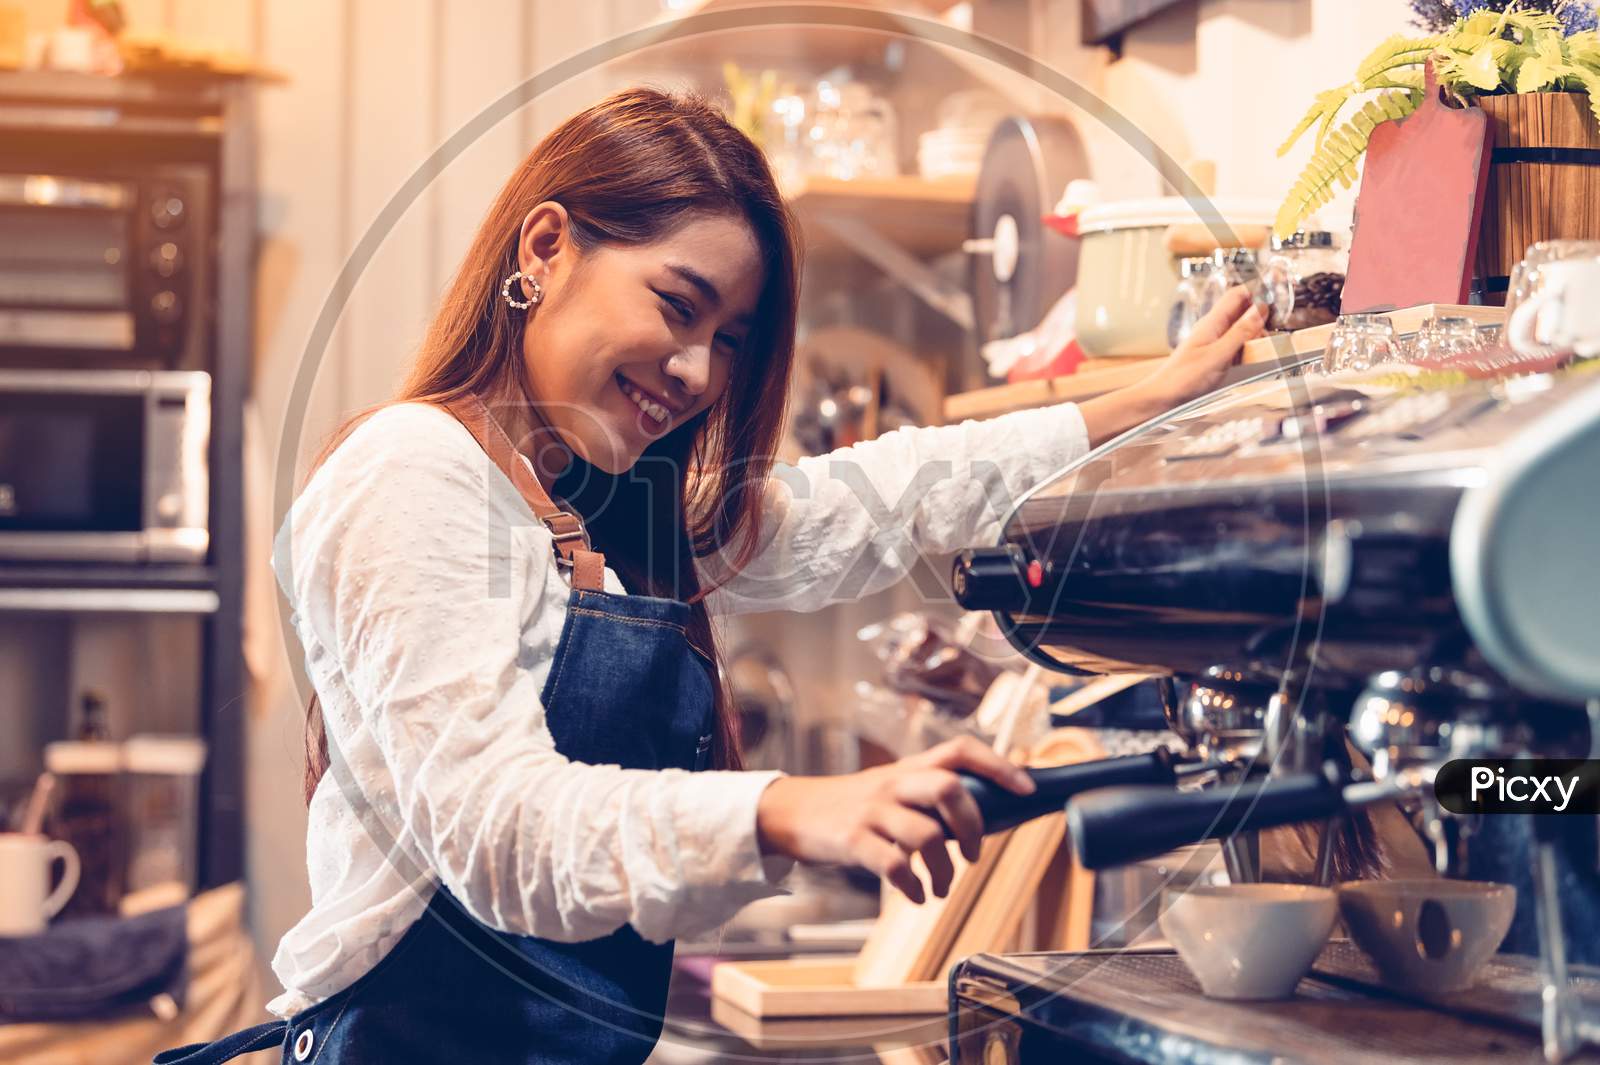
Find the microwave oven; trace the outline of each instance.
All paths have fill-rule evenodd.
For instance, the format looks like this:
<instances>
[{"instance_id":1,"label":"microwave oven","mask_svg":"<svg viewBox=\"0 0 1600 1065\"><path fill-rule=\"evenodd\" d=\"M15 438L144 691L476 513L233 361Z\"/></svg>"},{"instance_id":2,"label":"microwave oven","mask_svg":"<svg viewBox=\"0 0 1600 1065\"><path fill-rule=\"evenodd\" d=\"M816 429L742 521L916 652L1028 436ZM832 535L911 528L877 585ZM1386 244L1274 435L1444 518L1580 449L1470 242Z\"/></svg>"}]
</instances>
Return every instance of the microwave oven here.
<instances>
[{"instance_id":1,"label":"microwave oven","mask_svg":"<svg viewBox=\"0 0 1600 1065\"><path fill-rule=\"evenodd\" d=\"M0 369L0 560L203 563L209 547L209 501L210 375L198 371L53 371Z\"/></svg>"},{"instance_id":2,"label":"microwave oven","mask_svg":"<svg viewBox=\"0 0 1600 1065\"><path fill-rule=\"evenodd\" d=\"M0 162L0 359L8 365L74 366L134 366L171 369L205 368L211 220L210 171L198 164L147 164L121 176L93 176L80 172L8 172Z\"/></svg>"}]
</instances>

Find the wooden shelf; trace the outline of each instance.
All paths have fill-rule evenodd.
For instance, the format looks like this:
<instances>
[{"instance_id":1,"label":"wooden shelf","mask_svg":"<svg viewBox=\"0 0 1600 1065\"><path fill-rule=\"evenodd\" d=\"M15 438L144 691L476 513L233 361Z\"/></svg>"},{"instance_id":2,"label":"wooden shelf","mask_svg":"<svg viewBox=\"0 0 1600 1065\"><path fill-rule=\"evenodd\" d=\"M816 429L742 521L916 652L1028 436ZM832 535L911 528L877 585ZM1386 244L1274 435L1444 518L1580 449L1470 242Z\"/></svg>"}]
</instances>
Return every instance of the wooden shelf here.
<instances>
[{"instance_id":1,"label":"wooden shelf","mask_svg":"<svg viewBox=\"0 0 1600 1065\"><path fill-rule=\"evenodd\" d=\"M755 12L787 0L701 0L660 16L649 28L654 31L641 48L610 61L613 67L631 70L662 69L719 72L724 61L731 58L745 68L786 68L828 69L838 65L875 65L883 63L885 49L892 40L896 13L932 19L954 5L952 0L829 0L833 3L857 7L884 17L859 26L847 22L803 24L761 21ZM728 27L696 33L692 36L668 39L675 24L685 19L707 15L728 15Z\"/></svg>"},{"instance_id":2,"label":"wooden shelf","mask_svg":"<svg viewBox=\"0 0 1600 1065\"><path fill-rule=\"evenodd\" d=\"M960 178L933 181L911 176L889 178L857 179L808 178L799 186L784 190L787 198L805 226L808 254L823 255L846 247L838 238L839 225L869 229L913 255L928 256L956 250L968 235L976 179Z\"/></svg>"},{"instance_id":3,"label":"wooden shelf","mask_svg":"<svg viewBox=\"0 0 1600 1065\"><path fill-rule=\"evenodd\" d=\"M1018 382L946 396L943 413L947 423L992 417L1012 411L1069 401L1080 402L1132 384L1148 375L1164 356L1088 359L1076 373L1055 378ZM1227 385L1270 368L1274 364L1286 367L1304 359L1308 353L1296 350L1287 343L1287 337L1267 337L1247 345L1238 363L1230 369L1222 384Z\"/></svg>"},{"instance_id":4,"label":"wooden shelf","mask_svg":"<svg viewBox=\"0 0 1600 1065\"><path fill-rule=\"evenodd\" d=\"M1145 375L1162 356L1088 359L1074 375L1008 384L946 396L943 413L946 422L991 417L1011 411L1067 401L1081 401L1132 384ZM1330 324L1262 337L1245 344L1239 362L1230 371L1223 384L1230 384L1277 364L1286 367L1321 351L1334 327ZM1445 304L1428 304L1382 312L1390 317L1399 336L1413 335L1424 320L1442 315L1468 317L1480 325L1500 324L1504 319L1504 308Z\"/></svg>"}]
</instances>

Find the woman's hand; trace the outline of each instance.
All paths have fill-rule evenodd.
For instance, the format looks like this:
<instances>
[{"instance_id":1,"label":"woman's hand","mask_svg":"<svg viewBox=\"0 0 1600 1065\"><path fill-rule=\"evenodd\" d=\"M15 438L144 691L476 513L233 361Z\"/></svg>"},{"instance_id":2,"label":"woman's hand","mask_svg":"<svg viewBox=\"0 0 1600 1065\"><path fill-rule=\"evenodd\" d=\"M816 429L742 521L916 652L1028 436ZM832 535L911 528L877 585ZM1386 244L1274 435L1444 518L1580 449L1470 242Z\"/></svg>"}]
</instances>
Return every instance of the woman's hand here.
<instances>
[{"instance_id":1,"label":"woman's hand","mask_svg":"<svg viewBox=\"0 0 1600 1065\"><path fill-rule=\"evenodd\" d=\"M1238 286L1228 289L1208 313L1197 322L1189 337L1155 367L1149 376L1132 385L1080 403L1092 447L1219 386L1245 343L1264 334L1267 310L1264 305L1252 306L1247 287Z\"/></svg>"},{"instance_id":2,"label":"woman's hand","mask_svg":"<svg viewBox=\"0 0 1600 1065\"><path fill-rule=\"evenodd\" d=\"M954 770L968 770L1021 795L1034 791L1033 781L1024 771L975 738L961 737L891 764L839 777L779 777L763 791L757 810L758 836L763 853L787 855L805 863L856 865L878 874L919 905L926 899L924 887L910 865L911 854L921 853L929 872L934 896L945 897L954 875L943 826L948 825L968 860L977 859L983 828L980 812Z\"/></svg>"}]
</instances>

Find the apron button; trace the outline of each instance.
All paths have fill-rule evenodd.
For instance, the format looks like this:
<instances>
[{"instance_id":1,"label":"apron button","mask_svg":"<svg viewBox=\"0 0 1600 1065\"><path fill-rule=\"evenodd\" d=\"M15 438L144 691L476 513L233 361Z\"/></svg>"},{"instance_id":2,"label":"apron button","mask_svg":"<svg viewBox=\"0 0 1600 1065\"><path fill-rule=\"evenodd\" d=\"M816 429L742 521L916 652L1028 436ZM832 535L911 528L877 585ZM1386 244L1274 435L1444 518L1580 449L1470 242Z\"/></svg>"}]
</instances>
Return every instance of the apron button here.
<instances>
[{"instance_id":1,"label":"apron button","mask_svg":"<svg viewBox=\"0 0 1600 1065\"><path fill-rule=\"evenodd\" d=\"M293 1048L293 1054L296 1061L303 1062L309 1058L314 1042L314 1036L311 1028L306 1028L300 1032L295 1041Z\"/></svg>"}]
</instances>

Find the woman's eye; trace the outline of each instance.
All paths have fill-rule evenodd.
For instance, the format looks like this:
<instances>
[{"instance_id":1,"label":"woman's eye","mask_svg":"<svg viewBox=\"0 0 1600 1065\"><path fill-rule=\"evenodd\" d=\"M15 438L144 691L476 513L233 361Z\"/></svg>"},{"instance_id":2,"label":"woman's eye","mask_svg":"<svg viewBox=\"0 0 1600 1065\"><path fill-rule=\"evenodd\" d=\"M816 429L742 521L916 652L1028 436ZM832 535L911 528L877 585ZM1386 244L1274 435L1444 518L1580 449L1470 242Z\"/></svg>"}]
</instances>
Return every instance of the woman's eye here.
<instances>
[{"instance_id":1,"label":"woman's eye","mask_svg":"<svg viewBox=\"0 0 1600 1065\"><path fill-rule=\"evenodd\" d=\"M693 308L683 300L672 296L662 295L662 300L670 306L686 322L692 320L693 314Z\"/></svg>"},{"instance_id":2,"label":"woman's eye","mask_svg":"<svg viewBox=\"0 0 1600 1065\"><path fill-rule=\"evenodd\" d=\"M717 340L721 342L727 354L731 356L738 354L741 344L739 338L725 334L719 334Z\"/></svg>"}]
</instances>

